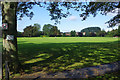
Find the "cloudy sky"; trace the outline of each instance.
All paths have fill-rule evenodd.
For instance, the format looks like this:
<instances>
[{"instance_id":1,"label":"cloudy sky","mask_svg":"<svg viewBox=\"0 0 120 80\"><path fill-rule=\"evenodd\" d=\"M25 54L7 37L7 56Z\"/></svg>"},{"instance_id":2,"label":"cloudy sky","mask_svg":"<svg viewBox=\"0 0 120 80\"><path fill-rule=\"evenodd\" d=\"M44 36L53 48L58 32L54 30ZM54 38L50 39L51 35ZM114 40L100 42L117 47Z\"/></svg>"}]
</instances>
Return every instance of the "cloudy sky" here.
<instances>
[{"instance_id":1,"label":"cloudy sky","mask_svg":"<svg viewBox=\"0 0 120 80\"><path fill-rule=\"evenodd\" d=\"M112 17L116 15L115 13L110 13L106 16L98 14L96 17L93 17L91 14L91 16L86 19L88 20L82 21L81 22L81 17L79 16L79 12L73 11L75 10L71 10L69 11L73 14L71 15L66 18L61 19L61 20L60 24L57 24L58 28L58 30L59 28L61 32L70 32L72 30L76 30L77 32L82 31L80 30L88 27L100 27L102 29L107 30L105 31L112 30L111 28L107 28L108 25L104 23L106 22L112 18ZM35 15L33 17L31 21L28 17L24 17L22 20L18 20L17 25L18 26L17 30L23 32L23 30L26 26L33 25L35 23L37 23L41 25L41 31L45 23L46 24L50 24L54 25L54 21L51 21L50 19L51 17L49 16L49 12L43 8L39 8L38 6L34 6L33 10ZM114 29L118 28L116 27L112 28Z\"/></svg>"}]
</instances>

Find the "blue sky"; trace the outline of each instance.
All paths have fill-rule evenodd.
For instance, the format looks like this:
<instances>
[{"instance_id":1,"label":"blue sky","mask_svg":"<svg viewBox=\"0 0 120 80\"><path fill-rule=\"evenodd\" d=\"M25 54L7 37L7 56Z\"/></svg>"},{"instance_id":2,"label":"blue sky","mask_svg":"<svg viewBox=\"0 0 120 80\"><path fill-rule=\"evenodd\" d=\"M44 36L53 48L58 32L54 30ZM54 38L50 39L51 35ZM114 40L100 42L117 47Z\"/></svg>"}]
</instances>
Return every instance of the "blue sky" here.
<instances>
[{"instance_id":1,"label":"blue sky","mask_svg":"<svg viewBox=\"0 0 120 80\"><path fill-rule=\"evenodd\" d=\"M58 30L59 28L61 32L71 32L69 31L74 30L78 32L82 30L80 29L83 29L89 27L101 27L99 28L103 29L107 31L112 29L111 28L107 28L108 25L104 23L109 20L114 16L117 14L114 14L110 13L106 16L99 14L95 17L94 18L91 14L91 16L86 19L88 20L82 21L81 22L81 18L79 16L79 12L73 11L75 10L71 10L69 11L73 14L71 15L66 18L61 19L61 20L60 24L57 24ZM18 20L17 23L17 30L23 32L23 30L26 26L33 25L35 23L37 23L41 25L41 31L44 25L45 24L50 24L54 25L54 21L52 21L50 20L51 16L50 18L49 13L46 9L38 7L39 6L34 6L32 10L33 11L35 15L33 17L31 21L28 17L23 17L23 19L22 20ZM115 30L117 27L114 27Z\"/></svg>"}]
</instances>

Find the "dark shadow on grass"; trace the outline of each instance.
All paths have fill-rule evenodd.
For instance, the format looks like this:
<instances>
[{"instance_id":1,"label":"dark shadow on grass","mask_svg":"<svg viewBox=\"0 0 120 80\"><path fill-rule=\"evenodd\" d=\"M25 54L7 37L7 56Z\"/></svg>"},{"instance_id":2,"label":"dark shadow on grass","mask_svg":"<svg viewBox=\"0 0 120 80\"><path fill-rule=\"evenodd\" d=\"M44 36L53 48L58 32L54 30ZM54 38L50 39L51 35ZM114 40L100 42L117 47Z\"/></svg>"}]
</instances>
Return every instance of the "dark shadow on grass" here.
<instances>
[{"instance_id":1,"label":"dark shadow on grass","mask_svg":"<svg viewBox=\"0 0 120 80\"><path fill-rule=\"evenodd\" d=\"M47 72L48 74L51 73L59 71L65 71L87 67L94 66L107 63L115 62L120 60L120 55L119 50L120 50L118 46L120 45L118 44L120 41L110 42L95 43L89 42L91 43L87 42L69 43L51 43L41 44L27 43L19 41L18 45L19 53L19 58L24 67L25 71L25 72L30 73L34 72L43 71Z\"/></svg>"}]
</instances>

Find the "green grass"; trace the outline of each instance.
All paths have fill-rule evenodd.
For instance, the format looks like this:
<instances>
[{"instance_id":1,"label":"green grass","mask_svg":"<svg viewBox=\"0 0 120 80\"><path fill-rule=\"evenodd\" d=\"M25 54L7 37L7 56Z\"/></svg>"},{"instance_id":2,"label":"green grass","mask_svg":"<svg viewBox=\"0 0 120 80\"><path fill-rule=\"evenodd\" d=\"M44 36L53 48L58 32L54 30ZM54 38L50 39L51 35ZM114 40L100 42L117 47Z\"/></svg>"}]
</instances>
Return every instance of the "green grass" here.
<instances>
[{"instance_id":1,"label":"green grass","mask_svg":"<svg viewBox=\"0 0 120 80\"><path fill-rule=\"evenodd\" d=\"M87 67L92 66L94 66L107 63L115 62L120 60L120 54L118 46L118 38L108 37L48 37L40 38L42 37L27 38L23 37L25 38L18 38L18 42L19 58L24 67L25 71L25 72L29 72L31 73L37 71L44 71L48 73L50 72L54 72L61 71L70 70L74 69Z\"/></svg>"},{"instance_id":2,"label":"green grass","mask_svg":"<svg viewBox=\"0 0 120 80\"><path fill-rule=\"evenodd\" d=\"M2 52L2 38L0 38L0 52Z\"/></svg>"}]
</instances>

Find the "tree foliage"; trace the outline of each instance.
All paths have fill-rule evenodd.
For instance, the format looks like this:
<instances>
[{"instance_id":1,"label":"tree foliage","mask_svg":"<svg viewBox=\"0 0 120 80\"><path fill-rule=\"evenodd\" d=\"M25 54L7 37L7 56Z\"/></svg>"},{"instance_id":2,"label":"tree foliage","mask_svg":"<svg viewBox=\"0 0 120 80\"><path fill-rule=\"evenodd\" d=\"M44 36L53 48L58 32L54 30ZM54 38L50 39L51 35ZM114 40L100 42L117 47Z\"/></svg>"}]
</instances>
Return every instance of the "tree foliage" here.
<instances>
[{"instance_id":1,"label":"tree foliage","mask_svg":"<svg viewBox=\"0 0 120 80\"><path fill-rule=\"evenodd\" d=\"M50 31L52 27L52 25L50 24L45 24L43 27L43 31L44 35L46 35L50 36Z\"/></svg>"},{"instance_id":2,"label":"tree foliage","mask_svg":"<svg viewBox=\"0 0 120 80\"><path fill-rule=\"evenodd\" d=\"M60 30L58 30L57 26L52 26L52 28L50 30L50 36L55 36L60 35Z\"/></svg>"},{"instance_id":3,"label":"tree foliage","mask_svg":"<svg viewBox=\"0 0 120 80\"><path fill-rule=\"evenodd\" d=\"M85 28L81 30L81 32L85 32L86 33L85 36L96 36L94 34L102 30L100 29L102 28L96 27L87 27L89 28Z\"/></svg>"},{"instance_id":4,"label":"tree foliage","mask_svg":"<svg viewBox=\"0 0 120 80\"><path fill-rule=\"evenodd\" d=\"M110 12L115 12L113 11L117 8L120 8L120 2L43 2L45 3L41 2L21 2L18 4L18 8L17 13L18 14L20 19L24 16L26 15L28 17L32 18L33 14L34 15L33 11L30 11L30 9L32 9L34 5L39 5L37 6L42 7L49 11L49 15L51 16L51 20L55 20L56 23L58 23L61 21L59 20L63 18L63 17L65 18L71 14L70 11L70 9L75 9L73 10L81 12L79 14L81 18L82 16L82 20L86 20L88 16L89 17L92 14L94 17L99 13L103 15L107 15ZM117 15L113 17L113 18L106 22L107 23L110 25L107 27L113 27L117 25L119 22L120 24L120 14L117 14ZM65 10L62 9L65 8Z\"/></svg>"},{"instance_id":5,"label":"tree foliage","mask_svg":"<svg viewBox=\"0 0 120 80\"><path fill-rule=\"evenodd\" d=\"M23 37L23 33L18 31L17 33L17 37Z\"/></svg>"},{"instance_id":6,"label":"tree foliage","mask_svg":"<svg viewBox=\"0 0 120 80\"><path fill-rule=\"evenodd\" d=\"M70 32L71 36L71 37L75 37L76 35L76 31L74 30Z\"/></svg>"},{"instance_id":7,"label":"tree foliage","mask_svg":"<svg viewBox=\"0 0 120 80\"><path fill-rule=\"evenodd\" d=\"M113 30L115 29L111 30L113 31L108 31L106 35L104 36L111 37L119 36L119 32L118 29Z\"/></svg>"},{"instance_id":8,"label":"tree foliage","mask_svg":"<svg viewBox=\"0 0 120 80\"><path fill-rule=\"evenodd\" d=\"M26 27L25 29L24 27L24 31L23 35L29 37L36 36L40 36L41 32L40 31L40 25L38 24L34 24L34 26L31 25Z\"/></svg>"},{"instance_id":9,"label":"tree foliage","mask_svg":"<svg viewBox=\"0 0 120 80\"><path fill-rule=\"evenodd\" d=\"M104 37L106 35L106 31L104 30L100 31L95 34L100 37Z\"/></svg>"},{"instance_id":10,"label":"tree foliage","mask_svg":"<svg viewBox=\"0 0 120 80\"><path fill-rule=\"evenodd\" d=\"M43 27L43 31L44 35L53 36L61 35L60 34L60 30L58 30L57 26L54 26L50 24L45 24Z\"/></svg>"}]
</instances>

